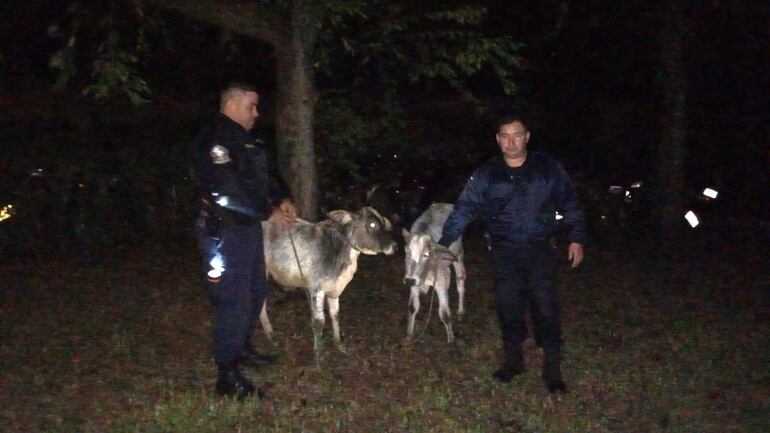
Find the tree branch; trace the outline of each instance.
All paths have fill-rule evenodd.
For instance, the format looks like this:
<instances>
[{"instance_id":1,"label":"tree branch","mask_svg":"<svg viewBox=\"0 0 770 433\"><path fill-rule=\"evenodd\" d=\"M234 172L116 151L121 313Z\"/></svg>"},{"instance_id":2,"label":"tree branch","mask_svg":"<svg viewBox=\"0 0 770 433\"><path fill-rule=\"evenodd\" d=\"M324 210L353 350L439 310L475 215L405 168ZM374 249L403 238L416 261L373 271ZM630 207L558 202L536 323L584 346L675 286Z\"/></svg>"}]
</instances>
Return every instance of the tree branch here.
<instances>
[{"instance_id":1,"label":"tree branch","mask_svg":"<svg viewBox=\"0 0 770 433\"><path fill-rule=\"evenodd\" d=\"M279 15L260 2L250 1L224 0L144 0L148 3L162 9L172 10L187 17L266 42L274 47L279 47L287 42L282 37L288 33L280 31L285 25Z\"/></svg>"}]
</instances>

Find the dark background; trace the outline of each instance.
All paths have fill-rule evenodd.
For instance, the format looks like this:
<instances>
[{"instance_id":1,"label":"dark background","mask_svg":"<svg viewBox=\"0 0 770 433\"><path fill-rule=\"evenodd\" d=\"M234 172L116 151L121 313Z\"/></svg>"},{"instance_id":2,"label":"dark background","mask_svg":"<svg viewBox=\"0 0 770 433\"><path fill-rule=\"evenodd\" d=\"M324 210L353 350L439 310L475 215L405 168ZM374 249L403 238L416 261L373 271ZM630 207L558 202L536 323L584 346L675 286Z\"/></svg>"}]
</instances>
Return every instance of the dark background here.
<instances>
[{"instance_id":1,"label":"dark background","mask_svg":"<svg viewBox=\"0 0 770 433\"><path fill-rule=\"evenodd\" d=\"M532 146L559 157L580 186L597 241L602 240L602 222L631 231L655 225L646 209L655 205L655 176L664 115L660 35L664 11L641 1L615 2L489 1L486 28L492 34L509 34L522 43L522 67L515 72L519 92L507 96L483 73L465 83L480 104L468 105L457 91L439 80L423 82L412 88L394 88L386 102L376 96L383 93L376 75L358 77L357 87L346 86L352 78L341 72L355 70L349 58L332 59L330 71L318 73L319 96L316 131L322 210L361 205L366 190L379 184L380 203L405 224L432 200L453 200L472 169L496 152L494 119L501 110L519 110L530 120ZM136 105L119 96L96 99L82 93L92 79L87 72L71 76L63 86L61 72L49 66L65 42L56 31L68 25L67 2L29 2L2 7L0 41L0 195L5 202L17 204L15 217L0 223L3 249L25 256L80 250L151 243L189 234L194 209L186 147L202 120L216 111L218 90L232 79L247 79L261 88L261 117L257 132L273 143L274 52L254 41L166 12L163 16L167 39L156 37L140 58L140 71L151 91L147 102ZM757 232L766 239L770 198L770 24L770 5L761 1L692 1L685 2L686 140L684 160L687 189L681 198L705 215L700 230ZM341 153L338 139L354 127L354 122L335 122L330 109L342 100L357 114L361 129L377 122L379 134ZM635 192L633 204L607 195L609 185L629 185L644 180L644 192ZM706 186L720 191L719 201L706 204L697 197ZM119 29L137 24L127 17L110 24ZM87 50L71 61L85 69ZM98 47L98 36L87 42Z\"/></svg>"}]
</instances>

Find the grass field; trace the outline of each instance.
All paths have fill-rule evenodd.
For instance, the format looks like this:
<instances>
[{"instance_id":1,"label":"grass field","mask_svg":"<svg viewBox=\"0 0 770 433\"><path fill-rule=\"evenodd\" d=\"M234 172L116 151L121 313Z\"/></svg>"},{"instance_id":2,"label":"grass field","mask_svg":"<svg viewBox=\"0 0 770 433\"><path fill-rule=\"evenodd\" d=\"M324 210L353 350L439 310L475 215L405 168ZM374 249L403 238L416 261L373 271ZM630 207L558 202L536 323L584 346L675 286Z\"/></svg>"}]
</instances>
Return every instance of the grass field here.
<instances>
[{"instance_id":1,"label":"grass field","mask_svg":"<svg viewBox=\"0 0 770 433\"><path fill-rule=\"evenodd\" d=\"M448 346L434 305L427 331L415 345L404 346L408 293L401 285L401 257L362 257L358 272L341 300L341 324L350 354L336 353L327 331L327 353L321 368L313 363L311 321L303 293L271 290L270 309L281 357L278 363L249 375L266 395L241 404L213 396L215 369L209 353L211 313L197 267L197 252L184 244L172 253L119 253L86 262L70 256L32 266L3 265L0 322L0 430L10 432L554 432L770 432L770 324L767 261L737 252L716 257L692 250L662 268L643 250L588 249L588 259L578 272L563 272L560 283L564 309L565 358L563 369L570 392L561 398L550 397L539 380L541 355L529 339L525 347L528 371L509 385L495 384L489 377L498 362L499 335L490 290L493 280L478 240L467 241L468 294L467 317L457 325L459 344ZM424 297L416 331L425 326L429 300ZM262 349L270 348L261 333L257 340Z\"/></svg>"}]
</instances>

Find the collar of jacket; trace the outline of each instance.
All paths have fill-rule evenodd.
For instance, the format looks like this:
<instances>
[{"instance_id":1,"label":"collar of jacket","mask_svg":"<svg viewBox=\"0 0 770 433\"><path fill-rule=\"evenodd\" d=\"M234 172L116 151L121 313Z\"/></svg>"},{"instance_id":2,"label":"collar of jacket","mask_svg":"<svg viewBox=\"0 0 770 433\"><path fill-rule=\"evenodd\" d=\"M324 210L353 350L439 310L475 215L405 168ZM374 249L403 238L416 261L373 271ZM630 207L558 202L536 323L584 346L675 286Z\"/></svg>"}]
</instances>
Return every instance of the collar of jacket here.
<instances>
[{"instance_id":1,"label":"collar of jacket","mask_svg":"<svg viewBox=\"0 0 770 433\"><path fill-rule=\"evenodd\" d=\"M249 134L249 132L238 123L226 115L220 112L218 112L216 116L216 121L220 126L224 128L237 130L245 134Z\"/></svg>"},{"instance_id":2,"label":"collar of jacket","mask_svg":"<svg viewBox=\"0 0 770 433\"><path fill-rule=\"evenodd\" d=\"M524 163L519 167L521 170L521 176L525 177L527 180L531 180L535 177L540 176L547 179L548 166L551 159L548 155L537 151L528 151L527 157ZM506 175L510 168L505 162L501 154L493 158L490 162L490 169L495 171L501 175Z\"/></svg>"},{"instance_id":3,"label":"collar of jacket","mask_svg":"<svg viewBox=\"0 0 770 433\"><path fill-rule=\"evenodd\" d=\"M238 143L239 147L248 148L256 148L264 151L266 146L263 140L255 136L249 131L245 130L242 126L225 115L219 112L213 121L214 130L227 142L232 143Z\"/></svg>"}]
</instances>

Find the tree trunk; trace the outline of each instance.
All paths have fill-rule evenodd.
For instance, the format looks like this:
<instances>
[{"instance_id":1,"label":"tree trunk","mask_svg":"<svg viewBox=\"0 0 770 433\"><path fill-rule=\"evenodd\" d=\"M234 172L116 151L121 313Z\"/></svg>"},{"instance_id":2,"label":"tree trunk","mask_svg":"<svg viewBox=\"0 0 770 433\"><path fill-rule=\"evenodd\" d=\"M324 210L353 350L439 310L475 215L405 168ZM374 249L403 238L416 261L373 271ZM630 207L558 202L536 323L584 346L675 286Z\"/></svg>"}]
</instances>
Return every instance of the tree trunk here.
<instances>
[{"instance_id":1,"label":"tree trunk","mask_svg":"<svg viewBox=\"0 0 770 433\"><path fill-rule=\"evenodd\" d=\"M299 213L303 218L315 220L318 206L318 186L313 129L316 92L311 54L317 35L316 18L304 1L295 1L291 16L291 39L276 50L277 76L276 126L277 132L277 145L280 170L292 193Z\"/></svg>"},{"instance_id":2,"label":"tree trunk","mask_svg":"<svg viewBox=\"0 0 770 433\"><path fill-rule=\"evenodd\" d=\"M662 199L659 204L658 216L664 242L676 236L678 227L682 227L682 220L684 213L682 198L685 191L684 165L686 158L687 122L686 101L686 76L684 56L684 46L686 30L684 5L680 0L673 0L664 13L661 37L661 62L663 70L663 109L661 123L661 134L657 157L658 163L658 183Z\"/></svg>"}]
</instances>

